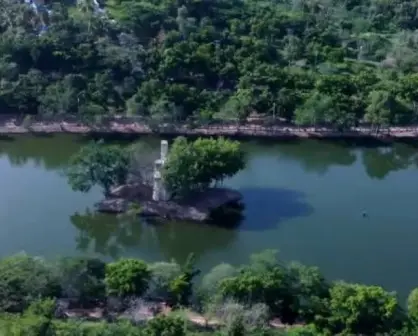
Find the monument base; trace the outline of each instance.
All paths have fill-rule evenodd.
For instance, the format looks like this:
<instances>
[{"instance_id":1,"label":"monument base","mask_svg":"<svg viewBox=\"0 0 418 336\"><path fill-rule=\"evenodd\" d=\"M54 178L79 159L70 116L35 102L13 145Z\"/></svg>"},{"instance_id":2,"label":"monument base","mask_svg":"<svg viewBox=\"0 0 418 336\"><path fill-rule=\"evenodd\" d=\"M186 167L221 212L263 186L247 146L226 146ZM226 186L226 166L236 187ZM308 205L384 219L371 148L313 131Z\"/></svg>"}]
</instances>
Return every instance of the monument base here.
<instances>
[{"instance_id":1,"label":"monument base","mask_svg":"<svg viewBox=\"0 0 418 336\"><path fill-rule=\"evenodd\" d=\"M127 184L118 187L112 190L107 198L96 205L98 211L108 213L126 213L131 207L138 208L137 212L139 216L150 217L157 217L168 220L196 221L201 222L209 220L212 212L229 204L235 204L240 203L242 199L242 195L237 191L225 188L212 188L202 191L196 191L192 192L186 197L174 200L164 201L156 201L152 199L153 188L143 184Z\"/></svg>"}]
</instances>

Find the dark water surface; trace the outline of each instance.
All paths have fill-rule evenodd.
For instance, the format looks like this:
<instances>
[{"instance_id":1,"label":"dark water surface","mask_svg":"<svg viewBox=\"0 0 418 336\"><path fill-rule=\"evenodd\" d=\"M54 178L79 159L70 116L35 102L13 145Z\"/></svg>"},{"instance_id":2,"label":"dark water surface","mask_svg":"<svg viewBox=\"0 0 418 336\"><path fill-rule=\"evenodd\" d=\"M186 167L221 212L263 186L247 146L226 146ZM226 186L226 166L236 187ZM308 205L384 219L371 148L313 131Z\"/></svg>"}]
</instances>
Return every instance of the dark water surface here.
<instances>
[{"instance_id":1,"label":"dark water surface","mask_svg":"<svg viewBox=\"0 0 418 336\"><path fill-rule=\"evenodd\" d=\"M246 205L245 218L235 229L184 223L171 223L155 226L147 225L127 216L119 217L93 214L90 207L102 197L98 188L87 194L72 192L62 172L68 159L83 143L82 139L66 135L49 137L22 136L0 140L0 257L24 250L28 253L49 257L86 254L110 258L125 256L141 257L147 260L175 259L182 262L191 251L195 253L199 266L205 269L224 261L235 264L245 262L250 254L268 248L279 249L282 258L319 266L327 277L382 285L391 290L396 290L404 297L411 288L418 286L418 153L412 145L399 144L389 147L356 146L329 142L307 141L287 143L261 144L254 141L244 144L250 155L247 168L225 184L242 191ZM150 148L158 149L158 139L141 140ZM367 211L367 218L361 215Z\"/></svg>"}]
</instances>

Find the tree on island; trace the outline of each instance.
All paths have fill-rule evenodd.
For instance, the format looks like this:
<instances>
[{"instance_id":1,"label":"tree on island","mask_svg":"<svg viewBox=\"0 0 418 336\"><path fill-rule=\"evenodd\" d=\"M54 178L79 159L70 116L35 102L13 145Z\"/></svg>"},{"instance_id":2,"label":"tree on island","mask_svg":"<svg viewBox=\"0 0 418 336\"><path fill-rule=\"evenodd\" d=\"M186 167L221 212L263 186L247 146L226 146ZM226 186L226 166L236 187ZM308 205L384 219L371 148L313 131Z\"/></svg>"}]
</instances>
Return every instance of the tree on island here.
<instances>
[{"instance_id":1,"label":"tree on island","mask_svg":"<svg viewBox=\"0 0 418 336\"><path fill-rule=\"evenodd\" d=\"M225 179L234 175L245 167L245 154L238 141L233 141L222 137L216 138L199 138L194 141L189 141L184 137L178 137L175 140L169 152L163 171L163 178L166 188L174 195L183 195L194 190L203 190L221 182Z\"/></svg>"},{"instance_id":2,"label":"tree on island","mask_svg":"<svg viewBox=\"0 0 418 336\"><path fill-rule=\"evenodd\" d=\"M112 187L125 183L127 178L130 161L130 152L118 145L105 145L100 142L93 142L83 147L70 159L69 168L66 172L69 183L74 190L85 192L89 191L94 185L100 185L104 190L105 194L109 193Z\"/></svg>"},{"instance_id":3,"label":"tree on island","mask_svg":"<svg viewBox=\"0 0 418 336\"><path fill-rule=\"evenodd\" d=\"M221 182L226 178L231 177L245 167L245 156L239 142L222 138L200 138L194 141L188 141L183 137L178 137L169 152L163 171L163 179L168 190L175 196L183 196L192 190L203 190ZM67 175L69 183L74 190L87 192L96 184L103 188L107 196L113 187L126 183L128 175L137 163L132 160L131 150L122 147L118 145L106 145L100 142L92 142L83 148L71 158ZM143 178L136 174L134 178L139 178L143 184L149 183ZM149 170L140 166L140 170Z\"/></svg>"}]
</instances>

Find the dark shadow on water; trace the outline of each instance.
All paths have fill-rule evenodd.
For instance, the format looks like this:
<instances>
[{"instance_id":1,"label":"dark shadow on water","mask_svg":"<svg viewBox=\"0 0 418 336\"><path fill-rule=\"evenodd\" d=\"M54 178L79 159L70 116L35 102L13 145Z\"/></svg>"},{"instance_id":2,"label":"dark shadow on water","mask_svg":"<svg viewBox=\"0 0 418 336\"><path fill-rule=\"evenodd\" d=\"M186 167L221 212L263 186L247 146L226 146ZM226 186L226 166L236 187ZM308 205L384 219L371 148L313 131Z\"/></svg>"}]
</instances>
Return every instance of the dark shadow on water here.
<instances>
[{"instance_id":1,"label":"dark shadow on water","mask_svg":"<svg viewBox=\"0 0 418 336\"><path fill-rule=\"evenodd\" d=\"M242 223L244 219L244 215L245 207L244 203L237 203L233 204L230 204L220 208L212 211L210 219L205 223L208 225L217 227L225 229L235 229L239 227Z\"/></svg>"},{"instance_id":2,"label":"dark shadow on water","mask_svg":"<svg viewBox=\"0 0 418 336\"><path fill-rule=\"evenodd\" d=\"M397 140L397 143L404 144L412 147L416 149L417 147L418 149L418 139L416 138L402 138Z\"/></svg>"},{"instance_id":3,"label":"dark shadow on water","mask_svg":"<svg viewBox=\"0 0 418 336\"><path fill-rule=\"evenodd\" d=\"M245 143L251 146L274 146L278 144L293 144L295 145L300 143L307 140L305 140L298 138L285 138L281 139L265 138L253 138L249 137L251 138L241 139L241 140L245 141Z\"/></svg>"},{"instance_id":4,"label":"dark shadow on water","mask_svg":"<svg viewBox=\"0 0 418 336\"><path fill-rule=\"evenodd\" d=\"M289 189L261 188L244 188L239 190L243 195L243 203L245 204L244 219L240 228L241 230L255 231L270 230L275 228L280 225L285 221L293 218L302 217L306 217L310 215L314 212L314 208L306 201L306 195L299 191Z\"/></svg>"},{"instance_id":5,"label":"dark shadow on water","mask_svg":"<svg viewBox=\"0 0 418 336\"><path fill-rule=\"evenodd\" d=\"M1 135L0 136L0 141L7 141L9 142L17 140L15 138L15 137L9 135L3 134Z\"/></svg>"},{"instance_id":6,"label":"dark shadow on water","mask_svg":"<svg viewBox=\"0 0 418 336\"><path fill-rule=\"evenodd\" d=\"M334 139L324 139L318 140L325 144L332 144L350 148L357 148L361 147L366 148L373 148L385 146L390 146L394 141L375 138L336 138Z\"/></svg>"},{"instance_id":7,"label":"dark shadow on water","mask_svg":"<svg viewBox=\"0 0 418 336\"><path fill-rule=\"evenodd\" d=\"M34 132L30 132L27 134L35 138L42 138L51 139L55 137L56 137L56 133L46 133Z\"/></svg>"},{"instance_id":8,"label":"dark shadow on water","mask_svg":"<svg viewBox=\"0 0 418 336\"><path fill-rule=\"evenodd\" d=\"M393 141L374 138L308 138L308 139L296 137L284 138L277 139L271 138L254 138L251 137L240 140L245 140L246 142L254 145L263 146L273 146L279 144L294 144L292 145L311 143L316 143L326 145L339 145L349 147L374 147L387 146L394 142Z\"/></svg>"},{"instance_id":9,"label":"dark shadow on water","mask_svg":"<svg viewBox=\"0 0 418 336\"><path fill-rule=\"evenodd\" d=\"M103 141L107 144L115 144L123 146L127 146L139 142L148 144L156 150L159 150L160 142L161 138L155 136L149 135L142 135L120 134L86 134L76 138L77 143L82 144L80 145L85 145L92 141ZM163 138L170 141L171 139L165 137Z\"/></svg>"},{"instance_id":10,"label":"dark shadow on water","mask_svg":"<svg viewBox=\"0 0 418 336\"><path fill-rule=\"evenodd\" d=\"M124 142L128 143L139 140L143 137L137 134L130 134L128 133L124 134L102 133L89 133L91 134L86 134L81 137L86 141L96 141L103 140L110 143L124 143Z\"/></svg>"}]
</instances>

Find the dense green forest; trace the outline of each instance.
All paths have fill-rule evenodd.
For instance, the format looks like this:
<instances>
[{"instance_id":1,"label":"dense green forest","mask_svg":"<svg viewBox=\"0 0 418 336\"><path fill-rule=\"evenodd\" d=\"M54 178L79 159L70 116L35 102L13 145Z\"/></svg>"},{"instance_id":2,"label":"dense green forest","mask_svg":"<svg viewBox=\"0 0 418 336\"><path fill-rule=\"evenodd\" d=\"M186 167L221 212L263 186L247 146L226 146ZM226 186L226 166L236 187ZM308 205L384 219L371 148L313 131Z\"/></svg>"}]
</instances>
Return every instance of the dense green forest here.
<instances>
[{"instance_id":1,"label":"dense green forest","mask_svg":"<svg viewBox=\"0 0 418 336\"><path fill-rule=\"evenodd\" d=\"M258 113L276 120L292 121L300 125L330 125L339 129L365 122L377 126L415 123L418 117L417 110L418 95L417 54L418 1L394 0L278 0L274 1L228 0L111 0L101 4L105 11L98 13L92 0L46 3L50 13L35 14L29 5L12 0L1 0L0 39L0 113L16 113L50 115L76 115L83 118L118 114L140 116L155 122L181 122L244 121L248 115Z\"/></svg>"},{"instance_id":2,"label":"dense green forest","mask_svg":"<svg viewBox=\"0 0 418 336\"><path fill-rule=\"evenodd\" d=\"M180 336L192 335L243 336L284 336L381 335L410 336L418 334L418 289L412 290L406 305L397 301L396 293L389 293L381 287L343 282L327 282L317 268L294 263L283 264L278 258L276 251L268 250L250 257L249 264L237 266L222 263L203 275L195 266L192 254L182 266L174 261L148 263L135 259L121 259L107 264L98 259L68 258L47 261L22 254L0 259L0 334L10 336ZM95 322L69 316L80 310L96 314ZM147 320L144 308L151 312L155 317ZM165 309L157 309L156 302L164 302ZM196 322L196 316L200 316L202 322ZM99 309L101 317L96 316Z\"/></svg>"}]
</instances>

